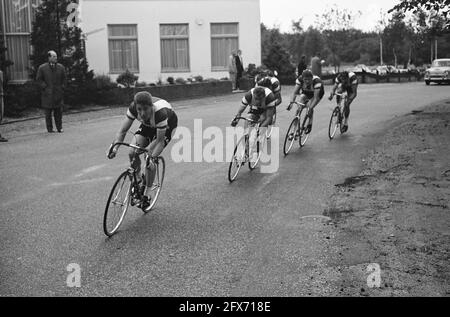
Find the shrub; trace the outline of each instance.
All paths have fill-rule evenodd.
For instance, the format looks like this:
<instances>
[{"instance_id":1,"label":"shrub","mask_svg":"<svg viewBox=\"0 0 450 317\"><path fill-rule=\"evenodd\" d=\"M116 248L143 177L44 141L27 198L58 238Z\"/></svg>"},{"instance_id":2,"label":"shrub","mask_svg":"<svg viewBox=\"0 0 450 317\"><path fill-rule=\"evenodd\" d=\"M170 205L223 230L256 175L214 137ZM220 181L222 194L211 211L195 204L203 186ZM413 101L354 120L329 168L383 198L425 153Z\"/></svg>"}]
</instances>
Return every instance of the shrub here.
<instances>
[{"instance_id":1,"label":"shrub","mask_svg":"<svg viewBox=\"0 0 450 317\"><path fill-rule=\"evenodd\" d=\"M200 75L198 75L194 77L195 81L198 82L203 82L204 80L202 76Z\"/></svg>"},{"instance_id":2,"label":"shrub","mask_svg":"<svg viewBox=\"0 0 450 317\"><path fill-rule=\"evenodd\" d=\"M109 89L117 87L117 85L116 83L112 81L111 77L107 75L99 75L94 77L95 87L98 89Z\"/></svg>"},{"instance_id":3,"label":"shrub","mask_svg":"<svg viewBox=\"0 0 450 317\"><path fill-rule=\"evenodd\" d=\"M183 78L180 77L178 78L174 81L178 84L185 84L188 82Z\"/></svg>"},{"instance_id":4,"label":"shrub","mask_svg":"<svg viewBox=\"0 0 450 317\"><path fill-rule=\"evenodd\" d=\"M144 81L142 82L137 82L135 85L135 87L145 87L149 85Z\"/></svg>"},{"instance_id":5,"label":"shrub","mask_svg":"<svg viewBox=\"0 0 450 317\"><path fill-rule=\"evenodd\" d=\"M175 84L174 78L172 77L168 77L167 80L167 82L171 85Z\"/></svg>"},{"instance_id":6,"label":"shrub","mask_svg":"<svg viewBox=\"0 0 450 317\"><path fill-rule=\"evenodd\" d=\"M121 84L125 86L126 87L130 87L134 85L138 79L138 78L140 78L132 73L127 69L126 72L123 73L119 75L116 81L119 84Z\"/></svg>"},{"instance_id":7,"label":"shrub","mask_svg":"<svg viewBox=\"0 0 450 317\"><path fill-rule=\"evenodd\" d=\"M20 85L9 85L5 91L5 115L10 116L17 116L27 108L35 108L41 106L41 89L37 82L33 81L29 81L24 84Z\"/></svg>"}]
</instances>

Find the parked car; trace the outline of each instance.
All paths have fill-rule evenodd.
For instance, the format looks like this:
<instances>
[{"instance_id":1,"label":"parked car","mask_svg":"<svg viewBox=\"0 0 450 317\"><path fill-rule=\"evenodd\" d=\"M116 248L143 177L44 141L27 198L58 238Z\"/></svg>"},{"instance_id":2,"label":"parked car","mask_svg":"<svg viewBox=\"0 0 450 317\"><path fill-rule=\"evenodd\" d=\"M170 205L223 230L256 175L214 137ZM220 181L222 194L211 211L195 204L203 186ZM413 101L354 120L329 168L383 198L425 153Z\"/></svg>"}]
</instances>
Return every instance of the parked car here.
<instances>
[{"instance_id":1,"label":"parked car","mask_svg":"<svg viewBox=\"0 0 450 317\"><path fill-rule=\"evenodd\" d=\"M375 72L376 74L381 75L387 75L388 72L389 74L389 70L387 66L384 65L376 67Z\"/></svg>"},{"instance_id":2,"label":"parked car","mask_svg":"<svg viewBox=\"0 0 450 317\"><path fill-rule=\"evenodd\" d=\"M386 65L387 69L388 69L388 73L399 73L399 71L395 66L391 65Z\"/></svg>"},{"instance_id":3,"label":"parked car","mask_svg":"<svg viewBox=\"0 0 450 317\"><path fill-rule=\"evenodd\" d=\"M445 82L450 83L450 59L437 59L432 62L432 63L431 67L426 70L424 78L425 80L426 85L428 85L432 82L441 83Z\"/></svg>"},{"instance_id":4,"label":"parked car","mask_svg":"<svg viewBox=\"0 0 450 317\"><path fill-rule=\"evenodd\" d=\"M358 72L362 73L363 72L369 73L371 72L370 68L363 64L359 64L354 67L349 69L349 71L354 72Z\"/></svg>"}]
</instances>

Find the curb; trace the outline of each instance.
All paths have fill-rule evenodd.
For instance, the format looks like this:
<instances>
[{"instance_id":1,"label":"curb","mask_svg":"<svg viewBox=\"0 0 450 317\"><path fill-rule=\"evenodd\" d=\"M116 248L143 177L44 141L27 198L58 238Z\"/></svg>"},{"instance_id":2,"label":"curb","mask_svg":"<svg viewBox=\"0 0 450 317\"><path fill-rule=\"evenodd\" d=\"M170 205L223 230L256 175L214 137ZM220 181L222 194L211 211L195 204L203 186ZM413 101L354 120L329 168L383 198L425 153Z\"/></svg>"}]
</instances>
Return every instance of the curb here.
<instances>
[{"instance_id":1,"label":"curb","mask_svg":"<svg viewBox=\"0 0 450 317\"><path fill-rule=\"evenodd\" d=\"M29 121L39 119L43 119L46 117L43 115L39 116L36 116L12 120L6 122L2 122L1 125L6 125L16 123ZM78 114L80 113L103 111L102 110L110 109L110 107L102 107L104 108L96 109L92 109L80 110L70 111L62 114L67 115Z\"/></svg>"}]
</instances>

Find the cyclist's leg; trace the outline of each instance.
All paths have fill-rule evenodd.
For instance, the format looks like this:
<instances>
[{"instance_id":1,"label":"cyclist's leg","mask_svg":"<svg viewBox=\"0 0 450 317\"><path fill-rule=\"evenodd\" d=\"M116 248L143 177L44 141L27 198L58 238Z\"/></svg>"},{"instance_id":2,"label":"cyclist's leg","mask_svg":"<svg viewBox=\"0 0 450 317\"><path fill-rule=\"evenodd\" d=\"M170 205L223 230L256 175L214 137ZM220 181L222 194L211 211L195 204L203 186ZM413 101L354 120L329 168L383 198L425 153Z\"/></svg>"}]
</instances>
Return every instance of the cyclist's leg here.
<instances>
[{"instance_id":1,"label":"cyclist's leg","mask_svg":"<svg viewBox=\"0 0 450 317\"><path fill-rule=\"evenodd\" d=\"M150 197L156 175L156 166L154 162L150 160L150 161L146 167L146 181L145 196ZM174 114L173 116L169 118L168 123L168 127L165 134L164 147L164 148L168 145L172 138L174 132L178 124L178 119L176 115ZM152 135L152 140L156 137L156 133L153 137Z\"/></svg>"},{"instance_id":2,"label":"cyclist's leg","mask_svg":"<svg viewBox=\"0 0 450 317\"><path fill-rule=\"evenodd\" d=\"M350 106L354 99L356 98L357 94L357 85L354 85L348 89L347 92L348 93L347 102L344 106L344 126L348 126L348 121L350 113Z\"/></svg>"},{"instance_id":3,"label":"cyclist's leg","mask_svg":"<svg viewBox=\"0 0 450 317\"><path fill-rule=\"evenodd\" d=\"M131 142L132 145L135 145L143 148L147 147L149 143L149 139L146 135L148 132L146 128L147 127L141 126L137 132L135 134ZM141 165L140 154L142 153L138 153L138 151L134 149L130 149L129 154L130 163L132 168L136 170L136 173L139 177L140 179L141 173Z\"/></svg>"},{"instance_id":4,"label":"cyclist's leg","mask_svg":"<svg viewBox=\"0 0 450 317\"><path fill-rule=\"evenodd\" d=\"M342 83L340 83L337 88L336 91L337 94L342 94L344 92L344 88ZM336 97L336 101L337 105L340 105L342 100L342 97L338 95Z\"/></svg>"},{"instance_id":5,"label":"cyclist's leg","mask_svg":"<svg viewBox=\"0 0 450 317\"><path fill-rule=\"evenodd\" d=\"M256 129L256 124L249 124L249 157L252 161L254 155L255 156L256 156L257 146L258 129ZM259 111L255 111L257 112L250 112L248 118L252 120L260 122L265 118L263 114Z\"/></svg>"}]
</instances>

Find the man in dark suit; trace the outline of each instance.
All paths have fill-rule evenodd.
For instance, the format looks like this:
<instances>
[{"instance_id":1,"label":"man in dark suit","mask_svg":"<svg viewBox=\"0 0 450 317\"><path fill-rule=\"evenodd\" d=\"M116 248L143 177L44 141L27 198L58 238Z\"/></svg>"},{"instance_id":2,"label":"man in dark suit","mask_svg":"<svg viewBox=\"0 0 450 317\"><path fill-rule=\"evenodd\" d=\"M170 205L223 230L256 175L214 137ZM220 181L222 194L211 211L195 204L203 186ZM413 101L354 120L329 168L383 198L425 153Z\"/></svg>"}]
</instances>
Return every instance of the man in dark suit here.
<instances>
[{"instance_id":1,"label":"man in dark suit","mask_svg":"<svg viewBox=\"0 0 450 317\"><path fill-rule=\"evenodd\" d=\"M52 120L52 113L53 111L56 128L59 133L63 133L62 124L63 94L66 83L66 74L65 69L62 64L57 63L57 54L53 51L48 51L48 62L41 65L38 70L36 79L42 89L41 102L42 106L45 110L46 123L47 131L50 133L54 132Z\"/></svg>"},{"instance_id":2,"label":"man in dark suit","mask_svg":"<svg viewBox=\"0 0 450 317\"><path fill-rule=\"evenodd\" d=\"M0 69L0 124L3 118L4 109L3 96L4 95L3 90L3 73ZM0 135L0 142L7 142L8 140Z\"/></svg>"}]
</instances>

